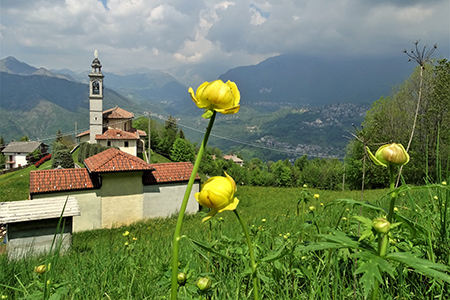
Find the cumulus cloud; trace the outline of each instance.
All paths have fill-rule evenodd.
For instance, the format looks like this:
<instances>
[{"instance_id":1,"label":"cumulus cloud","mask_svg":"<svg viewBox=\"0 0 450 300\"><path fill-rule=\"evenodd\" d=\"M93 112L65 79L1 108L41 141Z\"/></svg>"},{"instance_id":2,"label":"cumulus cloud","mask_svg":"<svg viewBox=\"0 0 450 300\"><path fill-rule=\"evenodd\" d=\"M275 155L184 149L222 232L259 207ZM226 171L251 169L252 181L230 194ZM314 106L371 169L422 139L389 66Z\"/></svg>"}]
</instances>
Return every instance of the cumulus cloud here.
<instances>
[{"instance_id":1,"label":"cumulus cloud","mask_svg":"<svg viewBox=\"0 0 450 300\"><path fill-rule=\"evenodd\" d=\"M102 64L109 70L117 70L144 67L152 69L161 69L200 65L215 65L223 69L257 63L266 58L280 53L299 52L310 55L393 55L410 46L412 42L418 39L430 44L438 43L437 55L449 57L449 4L448 0L416 1L302 0L147 0L33 0L2 1L0 32L2 56L12 55L23 61L39 67L80 69L89 64L94 50L98 48Z\"/></svg>"}]
</instances>

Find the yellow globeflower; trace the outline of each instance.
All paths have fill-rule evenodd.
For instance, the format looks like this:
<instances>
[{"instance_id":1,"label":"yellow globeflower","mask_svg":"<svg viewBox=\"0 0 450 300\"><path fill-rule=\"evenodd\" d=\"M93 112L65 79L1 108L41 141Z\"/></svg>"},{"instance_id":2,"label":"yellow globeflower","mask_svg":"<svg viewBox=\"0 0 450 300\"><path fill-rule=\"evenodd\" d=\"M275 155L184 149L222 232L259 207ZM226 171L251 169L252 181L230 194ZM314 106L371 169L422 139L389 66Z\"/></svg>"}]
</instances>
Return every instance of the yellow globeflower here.
<instances>
[{"instance_id":1,"label":"yellow globeflower","mask_svg":"<svg viewBox=\"0 0 450 300\"><path fill-rule=\"evenodd\" d=\"M235 82L228 81L225 83L221 80L217 80L212 82L205 82L198 87L195 96L193 89L189 88L188 92L190 93L192 99L199 108L207 110L203 116L206 118L211 118L213 110L224 114L233 114L238 112L240 108L239 101L240 103L240 93Z\"/></svg>"},{"instance_id":2,"label":"yellow globeflower","mask_svg":"<svg viewBox=\"0 0 450 300\"><path fill-rule=\"evenodd\" d=\"M123 236L128 236L129 235L129 231L125 231L127 232L123 233Z\"/></svg>"},{"instance_id":3,"label":"yellow globeflower","mask_svg":"<svg viewBox=\"0 0 450 300\"><path fill-rule=\"evenodd\" d=\"M319 194L314 194L314 198L318 199L320 196Z\"/></svg>"},{"instance_id":4,"label":"yellow globeflower","mask_svg":"<svg viewBox=\"0 0 450 300\"><path fill-rule=\"evenodd\" d=\"M219 212L222 212L226 210L235 210L239 202L239 201L234 195L237 189L235 182L232 177L225 172L226 177L220 176L216 176L209 179L203 184L201 192L195 194L195 198L201 205L212 209L208 214L203 220L202 222L207 221Z\"/></svg>"}]
</instances>

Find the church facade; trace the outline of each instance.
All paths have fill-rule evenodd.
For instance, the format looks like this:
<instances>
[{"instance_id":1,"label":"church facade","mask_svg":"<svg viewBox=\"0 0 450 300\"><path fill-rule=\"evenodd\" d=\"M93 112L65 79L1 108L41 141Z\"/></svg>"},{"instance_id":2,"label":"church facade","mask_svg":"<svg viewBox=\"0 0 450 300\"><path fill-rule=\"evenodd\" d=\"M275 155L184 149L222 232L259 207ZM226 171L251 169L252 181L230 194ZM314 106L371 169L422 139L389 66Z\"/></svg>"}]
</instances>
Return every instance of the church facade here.
<instances>
[{"instance_id":1,"label":"church facade","mask_svg":"<svg viewBox=\"0 0 450 300\"><path fill-rule=\"evenodd\" d=\"M118 147L120 150L135 156L143 152L145 143L146 132L132 127L132 121L134 114L118 107L111 108L107 110L103 111L103 95L104 87L103 82L104 76L101 70L102 66L99 60L97 51L95 51L95 57L91 65L92 69L89 75L89 94L90 112L89 121L90 123L89 130L81 133L77 137L79 143L88 142L92 144L96 143L105 146Z\"/></svg>"}]
</instances>

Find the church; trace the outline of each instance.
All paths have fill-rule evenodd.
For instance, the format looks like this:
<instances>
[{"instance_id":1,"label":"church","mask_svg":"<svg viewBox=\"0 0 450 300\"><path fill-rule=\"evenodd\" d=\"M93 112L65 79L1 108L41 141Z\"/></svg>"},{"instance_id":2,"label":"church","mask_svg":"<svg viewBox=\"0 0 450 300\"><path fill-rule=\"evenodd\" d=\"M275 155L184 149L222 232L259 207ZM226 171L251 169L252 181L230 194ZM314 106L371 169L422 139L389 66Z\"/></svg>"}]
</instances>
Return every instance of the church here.
<instances>
[{"instance_id":1,"label":"church","mask_svg":"<svg viewBox=\"0 0 450 300\"><path fill-rule=\"evenodd\" d=\"M102 66L98 58L97 49L94 54L95 57L91 65L92 69L89 75L89 92L90 114L89 120L90 124L90 129L77 135L78 143L88 142L92 144L96 143L105 146L117 147L122 151L135 156L144 151L146 132L132 127L132 121L134 114L118 107L111 108L107 110L103 111L103 91L104 87L103 82L104 76L101 70Z\"/></svg>"}]
</instances>

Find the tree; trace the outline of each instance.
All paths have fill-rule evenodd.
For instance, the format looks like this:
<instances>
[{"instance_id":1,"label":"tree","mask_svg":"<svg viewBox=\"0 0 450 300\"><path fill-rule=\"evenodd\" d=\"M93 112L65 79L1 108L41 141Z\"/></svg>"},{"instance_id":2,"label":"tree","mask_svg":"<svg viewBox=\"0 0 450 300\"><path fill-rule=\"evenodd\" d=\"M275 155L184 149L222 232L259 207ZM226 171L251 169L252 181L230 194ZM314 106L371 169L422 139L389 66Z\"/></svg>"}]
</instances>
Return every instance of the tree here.
<instances>
[{"instance_id":1,"label":"tree","mask_svg":"<svg viewBox=\"0 0 450 300\"><path fill-rule=\"evenodd\" d=\"M26 135L22 137L21 136L20 141L26 142L30 140L29 139L27 135Z\"/></svg>"},{"instance_id":2,"label":"tree","mask_svg":"<svg viewBox=\"0 0 450 300\"><path fill-rule=\"evenodd\" d=\"M179 162L185 162L189 161L193 162L195 158L194 148L189 145L187 141L181 138L177 138L174 143L172 148L170 157L172 161Z\"/></svg>"},{"instance_id":3,"label":"tree","mask_svg":"<svg viewBox=\"0 0 450 300\"><path fill-rule=\"evenodd\" d=\"M59 165L63 168L74 168L74 162L72 156L68 151L60 150L61 151L56 151L56 153L52 154L52 168L57 168Z\"/></svg>"},{"instance_id":4,"label":"tree","mask_svg":"<svg viewBox=\"0 0 450 300\"><path fill-rule=\"evenodd\" d=\"M5 142L3 136L0 136L0 145L5 145Z\"/></svg>"},{"instance_id":5,"label":"tree","mask_svg":"<svg viewBox=\"0 0 450 300\"><path fill-rule=\"evenodd\" d=\"M404 166L402 174L407 182L411 184L423 184L424 176L434 182L439 181L440 171L439 166L444 164L450 153L450 119L449 115L450 103L450 89L449 85L450 73L450 63L445 60L441 60L433 65L425 64L415 69L411 76L400 85L394 89L391 96L381 98L373 104L371 109L367 113L363 123L364 133L364 138L372 143L371 150L376 151L380 144L395 142L406 146L411 141L410 148L408 152L411 158L409 163ZM353 142L348 149L347 172L357 172L357 161L363 157L362 147ZM386 185L386 176L381 174L368 162L367 167L367 188L373 188ZM418 90L422 96L418 107ZM356 173L350 176L357 177ZM411 133L414 127L414 134Z\"/></svg>"},{"instance_id":6,"label":"tree","mask_svg":"<svg viewBox=\"0 0 450 300\"><path fill-rule=\"evenodd\" d=\"M164 152L162 153L170 154L170 150L172 149L173 144L176 140L178 131L177 120L171 116L169 116L165 123L164 131L163 136L161 140L158 145L160 151Z\"/></svg>"}]
</instances>

